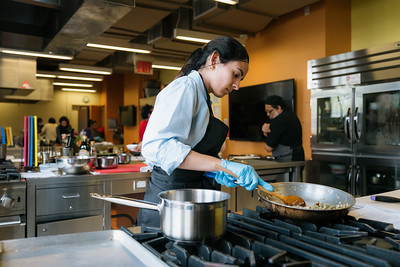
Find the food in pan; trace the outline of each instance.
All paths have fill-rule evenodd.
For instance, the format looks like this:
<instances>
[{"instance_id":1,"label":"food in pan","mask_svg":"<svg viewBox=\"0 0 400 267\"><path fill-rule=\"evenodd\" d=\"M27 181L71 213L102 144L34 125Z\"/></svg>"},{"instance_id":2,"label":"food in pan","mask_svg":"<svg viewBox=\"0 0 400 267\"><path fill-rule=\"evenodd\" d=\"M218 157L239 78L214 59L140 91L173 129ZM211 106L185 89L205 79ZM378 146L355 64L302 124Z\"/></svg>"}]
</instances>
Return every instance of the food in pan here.
<instances>
[{"instance_id":1,"label":"food in pan","mask_svg":"<svg viewBox=\"0 0 400 267\"><path fill-rule=\"evenodd\" d=\"M350 207L350 203L342 204L341 203L334 205L326 203L323 203L319 201L312 205L303 207L302 208L308 209L319 210L333 210L349 208ZM302 206L299 206L297 207L301 207Z\"/></svg>"}]
</instances>

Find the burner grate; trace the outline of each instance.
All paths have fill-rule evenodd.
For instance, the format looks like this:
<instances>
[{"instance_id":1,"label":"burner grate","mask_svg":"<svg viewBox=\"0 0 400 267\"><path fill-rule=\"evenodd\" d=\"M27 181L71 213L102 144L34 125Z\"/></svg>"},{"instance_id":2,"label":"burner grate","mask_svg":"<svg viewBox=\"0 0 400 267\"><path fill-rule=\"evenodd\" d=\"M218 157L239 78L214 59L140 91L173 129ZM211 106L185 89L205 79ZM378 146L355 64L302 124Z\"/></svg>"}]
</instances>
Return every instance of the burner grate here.
<instances>
[{"instance_id":1,"label":"burner grate","mask_svg":"<svg viewBox=\"0 0 400 267\"><path fill-rule=\"evenodd\" d=\"M399 266L400 250L400 231L393 228L393 225L376 221L362 219L358 220L349 216L345 217L340 223L332 224L318 224L296 221L280 218L263 208L257 207L256 211L243 209L242 214L230 213L227 222L227 231L224 237L218 240L204 244L187 244L169 240L162 236L141 243L171 266L295 266L323 266L327 265L336 266ZM138 240L142 237L138 235Z\"/></svg>"}]
</instances>

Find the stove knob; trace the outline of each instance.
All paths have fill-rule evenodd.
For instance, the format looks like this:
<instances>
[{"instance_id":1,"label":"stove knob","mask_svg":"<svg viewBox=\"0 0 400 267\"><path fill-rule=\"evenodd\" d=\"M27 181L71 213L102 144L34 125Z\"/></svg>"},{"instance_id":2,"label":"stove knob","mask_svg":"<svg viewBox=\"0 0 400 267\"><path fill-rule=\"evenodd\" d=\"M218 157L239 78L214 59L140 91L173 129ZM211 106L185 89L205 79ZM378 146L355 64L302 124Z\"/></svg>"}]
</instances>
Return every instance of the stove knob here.
<instances>
[{"instance_id":1,"label":"stove knob","mask_svg":"<svg viewBox=\"0 0 400 267\"><path fill-rule=\"evenodd\" d=\"M5 194L1 197L1 200L0 198L1 204L2 206L7 208L11 207L14 201L11 197Z\"/></svg>"}]
</instances>

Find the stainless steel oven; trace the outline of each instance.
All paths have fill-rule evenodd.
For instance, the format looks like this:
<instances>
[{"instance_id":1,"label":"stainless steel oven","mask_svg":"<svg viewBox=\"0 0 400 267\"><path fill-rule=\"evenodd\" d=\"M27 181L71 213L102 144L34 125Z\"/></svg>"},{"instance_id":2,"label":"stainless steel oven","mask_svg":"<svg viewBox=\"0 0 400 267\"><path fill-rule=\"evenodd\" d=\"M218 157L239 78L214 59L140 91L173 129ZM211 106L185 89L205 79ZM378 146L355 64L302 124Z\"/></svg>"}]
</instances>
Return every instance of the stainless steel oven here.
<instances>
[{"instance_id":1,"label":"stainless steel oven","mask_svg":"<svg viewBox=\"0 0 400 267\"><path fill-rule=\"evenodd\" d=\"M393 82L374 85L362 86L357 87L355 91L355 96L356 118L358 118L353 124L357 127L354 130L356 147L355 152L359 154L369 154L398 155L400 150L400 82Z\"/></svg>"},{"instance_id":2,"label":"stainless steel oven","mask_svg":"<svg viewBox=\"0 0 400 267\"><path fill-rule=\"evenodd\" d=\"M24 179L22 179L19 173L9 161L1 160L0 165L0 240L20 238L26 237L26 183Z\"/></svg>"},{"instance_id":3,"label":"stainless steel oven","mask_svg":"<svg viewBox=\"0 0 400 267\"><path fill-rule=\"evenodd\" d=\"M347 181L346 186L333 179L330 185L344 189L357 196L373 193L380 193L398 188L398 170L400 163L400 153L400 43L392 43L387 45L341 54L308 61L308 87L311 91L311 137L312 163L314 173L311 172L312 177L316 182L324 183L324 175L334 176L334 173L329 174L329 166L337 163L341 157L350 158L350 164L346 167Z\"/></svg>"},{"instance_id":4,"label":"stainless steel oven","mask_svg":"<svg viewBox=\"0 0 400 267\"><path fill-rule=\"evenodd\" d=\"M327 90L312 90L311 93L311 145L313 150L322 151L329 151L341 153L351 152L353 148L352 136L353 128L353 124L350 123L352 115L352 107L353 99L352 88L346 87L341 87Z\"/></svg>"}]
</instances>

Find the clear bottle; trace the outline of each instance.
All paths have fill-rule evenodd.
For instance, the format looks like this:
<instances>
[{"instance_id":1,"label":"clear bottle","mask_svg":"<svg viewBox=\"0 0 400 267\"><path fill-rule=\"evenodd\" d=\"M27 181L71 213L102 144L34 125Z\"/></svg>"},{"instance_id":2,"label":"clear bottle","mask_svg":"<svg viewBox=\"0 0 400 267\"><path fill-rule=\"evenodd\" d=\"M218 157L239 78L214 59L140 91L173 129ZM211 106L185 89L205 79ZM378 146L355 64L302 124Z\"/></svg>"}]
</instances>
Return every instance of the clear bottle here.
<instances>
[{"instance_id":1,"label":"clear bottle","mask_svg":"<svg viewBox=\"0 0 400 267\"><path fill-rule=\"evenodd\" d=\"M95 141L91 141L90 144L90 156L95 157L97 156L97 152L95 146Z\"/></svg>"},{"instance_id":2,"label":"clear bottle","mask_svg":"<svg viewBox=\"0 0 400 267\"><path fill-rule=\"evenodd\" d=\"M88 142L87 137L88 136L84 135L82 141L82 142L79 149L79 156L89 156L90 150L90 146Z\"/></svg>"}]
</instances>

